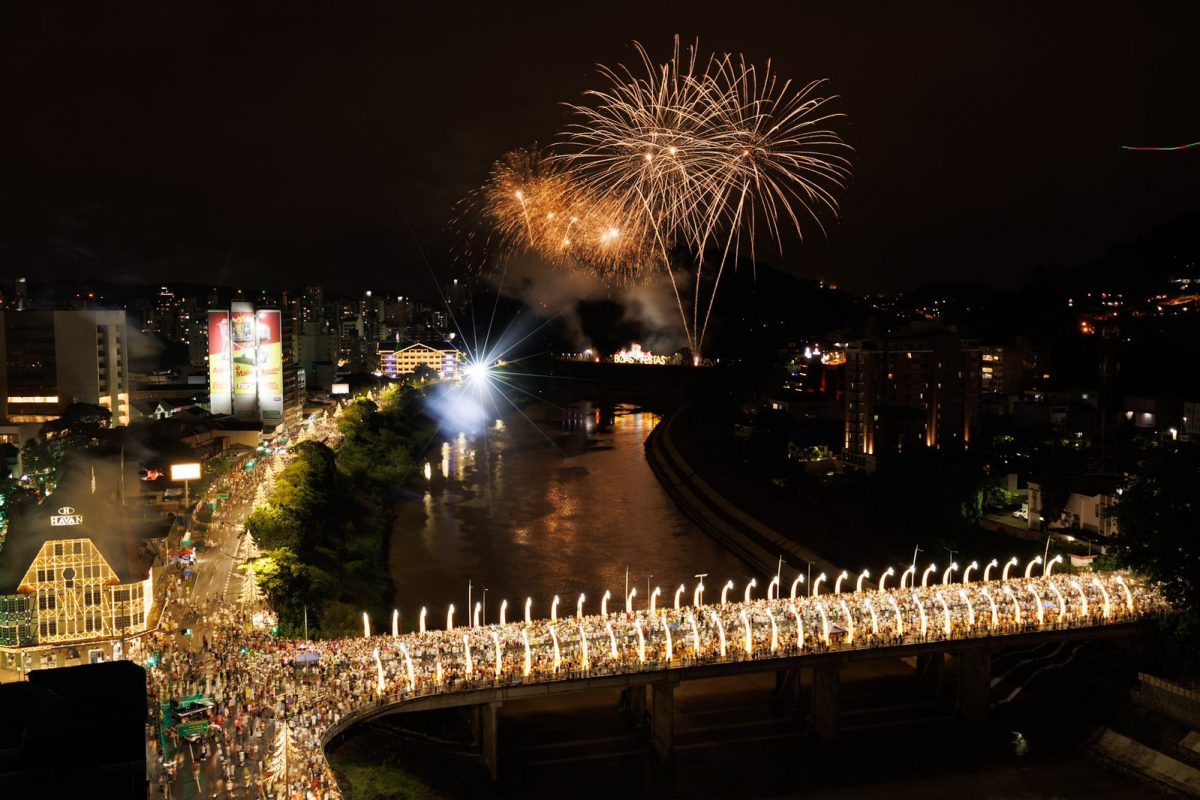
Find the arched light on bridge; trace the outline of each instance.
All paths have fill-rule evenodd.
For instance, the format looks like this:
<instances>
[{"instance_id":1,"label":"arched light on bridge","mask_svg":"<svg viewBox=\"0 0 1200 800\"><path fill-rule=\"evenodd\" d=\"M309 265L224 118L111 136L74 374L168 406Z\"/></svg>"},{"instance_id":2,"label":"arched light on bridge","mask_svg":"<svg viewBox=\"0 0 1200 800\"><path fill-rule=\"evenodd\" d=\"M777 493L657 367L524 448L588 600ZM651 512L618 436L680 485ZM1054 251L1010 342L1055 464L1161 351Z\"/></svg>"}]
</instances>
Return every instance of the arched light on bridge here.
<instances>
[{"instance_id":1,"label":"arched light on bridge","mask_svg":"<svg viewBox=\"0 0 1200 800\"><path fill-rule=\"evenodd\" d=\"M693 612L689 610L688 615L688 620L692 631L693 653L693 657L698 658L700 655L700 640L697 623Z\"/></svg>"},{"instance_id":2,"label":"arched light on bridge","mask_svg":"<svg viewBox=\"0 0 1200 800\"><path fill-rule=\"evenodd\" d=\"M935 596L942 608L943 612L944 624L943 631L945 636L949 638L951 634L951 617L949 609L942 591L938 591Z\"/></svg>"},{"instance_id":3,"label":"arched light on bridge","mask_svg":"<svg viewBox=\"0 0 1200 800\"><path fill-rule=\"evenodd\" d=\"M804 628L802 619L795 604L794 603L789 606L789 612L792 614L796 628L796 645L798 653L803 650L804 638Z\"/></svg>"},{"instance_id":4,"label":"arched light on bridge","mask_svg":"<svg viewBox=\"0 0 1200 800\"><path fill-rule=\"evenodd\" d=\"M700 579L694 590L693 597L693 607L697 608L701 607L704 587L703 580Z\"/></svg>"},{"instance_id":5,"label":"arched light on bridge","mask_svg":"<svg viewBox=\"0 0 1200 800\"><path fill-rule=\"evenodd\" d=\"M1040 626L1044 624L1044 609L1040 595L1037 591L1033 584L1026 584L1026 590L1033 596L1036 612L1038 625Z\"/></svg>"},{"instance_id":6,"label":"arched light on bridge","mask_svg":"<svg viewBox=\"0 0 1200 800\"><path fill-rule=\"evenodd\" d=\"M972 561L966 568L964 571L962 581L963 585L969 584L970 573L974 570L978 568L978 561Z\"/></svg>"},{"instance_id":7,"label":"arched light on bridge","mask_svg":"<svg viewBox=\"0 0 1200 800\"><path fill-rule=\"evenodd\" d=\"M943 576L942 584L947 585L949 581L950 576L953 572L957 571L959 567L956 562L952 562L948 568L944 571Z\"/></svg>"},{"instance_id":8,"label":"arched light on bridge","mask_svg":"<svg viewBox=\"0 0 1200 800\"><path fill-rule=\"evenodd\" d=\"M819 586L826 578L826 574L822 572L812 584L810 593L813 598L819 595Z\"/></svg>"},{"instance_id":9,"label":"arched light on bridge","mask_svg":"<svg viewBox=\"0 0 1200 800\"><path fill-rule=\"evenodd\" d=\"M727 597L728 591L734 588L734 583L731 579L723 586L721 594L720 603L722 606L727 604Z\"/></svg>"},{"instance_id":10,"label":"arched light on bridge","mask_svg":"<svg viewBox=\"0 0 1200 800\"><path fill-rule=\"evenodd\" d=\"M969 629L973 629L975 624L975 617L972 603L966 589L960 589L958 593L960 599L967 608L968 612L968 625Z\"/></svg>"},{"instance_id":11,"label":"arched light on bridge","mask_svg":"<svg viewBox=\"0 0 1200 800\"><path fill-rule=\"evenodd\" d=\"M602 597L601 610L601 614L602 618L606 619L608 618L607 603L611 596L611 592L607 589Z\"/></svg>"},{"instance_id":12,"label":"arched light on bridge","mask_svg":"<svg viewBox=\"0 0 1200 800\"><path fill-rule=\"evenodd\" d=\"M453 604L448 607L447 613L446 630L449 631L453 629L453 617L455 609Z\"/></svg>"},{"instance_id":13,"label":"arched light on bridge","mask_svg":"<svg viewBox=\"0 0 1200 800\"><path fill-rule=\"evenodd\" d=\"M440 659L440 655L435 655L435 681L438 686L442 685L444 676L443 669Z\"/></svg>"},{"instance_id":14,"label":"arched light on bridge","mask_svg":"<svg viewBox=\"0 0 1200 800\"><path fill-rule=\"evenodd\" d=\"M1080 599L1080 615L1083 619L1087 619L1089 617L1087 597L1085 592L1080 582L1076 580L1072 580L1070 583L1071 587L1078 592Z\"/></svg>"},{"instance_id":15,"label":"arched light on bridge","mask_svg":"<svg viewBox=\"0 0 1200 800\"><path fill-rule=\"evenodd\" d=\"M1051 559L1045 564L1044 571L1044 577L1050 577L1055 564L1063 564L1063 558L1061 554L1055 556L1055 558Z\"/></svg>"},{"instance_id":16,"label":"arched light on bridge","mask_svg":"<svg viewBox=\"0 0 1200 800\"><path fill-rule=\"evenodd\" d=\"M723 626L719 616L715 611L711 612L711 617L717 627L719 638L719 650L721 659L726 657L726 641Z\"/></svg>"},{"instance_id":17,"label":"arched light on bridge","mask_svg":"<svg viewBox=\"0 0 1200 800\"><path fill-rule=\"evenodd\" d=\"M531 673L531 651L527 629L522 629L522 637L524 648L524 661L522 673L523 677L528 677Z\"/></svg>"},{"instance_id":18,"label":"arched light on bridge","mask_svg":"<svg viewBox=\"0 0 1200 800\"><path fill-rule=\"evenodd\" d=\"M1123 575L1118 574L1115 578L1115 580L1121 587L1125 595L1127 604L1127 609L1130 614L1134 614L1134 599L1130 589Z\"/></svg>"},{"instance_id":19,"label":"arched light on bridge","mask_svg":"<svg viewBox=\"0 0 1200 800\"><path fill-rule=\"evenodd\" d=\"M895 595L887 595L888 600L893 609L895 616L897 636L903 637L904 631L902 616Z\"/></svg>"},{"instance_id":20,"label":"arched light on bridge","mask_svg":"<svg viewBox=\"0 0 1200 800\"><path fill-rule=\"evenodd\" d=\"M384 669L381 660L380 651L377 646L373 651L373 656L377 670L377 693L381 695L383 694L385 687Z\"/></svg>"},{"instance_id":21,"label":"arched light on bridge","mask_svg":"<svg viewBox=\"0 0 1200 800\"><path fill-rule=\"evenodd\" d=\"M397 609L394 609L392 617L392 637L397 639L398 635L398 623L399 613Z\"/></svg>"},{"instance_id":22,"label":"arched light on bridge","mask_svg":"<svg viewBox=\"0 0 1200 800\"><path fill-rule=\"evenodd\" d=\"M680 598L682 594L686 589L685 584L680 584L674 594L674 600L673 605L675 613L680 611Z\"/></svg>"},{"instance_id":23,"label":"arched light on bridge","mask_svg":"<svg viewBox=\"0 0 1200 800\"><path fill-rule=\"evenodd\" d=\"M868 570L864 569L860 574L857 580L856 585L856 593L862 593L862 588L863 580L870 577L870 574Z\"/></svg>"},{"instance_id":24,"label":"arched light on bridge","mask_svg":"<svg viewBox=\"0 0 1200 800\"><path fill-rule=\"evenodd\" d=\"M426 631L426 621L427 609L424 607L422 607L420 612L419 619L419 632L424 635Z\"/></svg>"},{"instance_id":25,"label":"arched light on bridge","mask_svg":"<svg viewBox=\"0 0 1200 800\"><path fill-rule=\"evenodd\" d=\"M507 600L503 599L501 605L499 615L499 623L502 628L506 623L506 618Z\"/></svg>"},{"instance_id":26,"label":"arched light on bridge","mask_svg":"<svg viewBox=\"0 0 1200 800\"><path fill-rule=\"evenodd\" d=\"M879 586L879 591L881 592L885 591L885 587L887 578L895 574L894 567L889 566L880 577Z\"/></svg>"},{"instance_id":27,"label":"arched light on bridge","mask_svg":"<svg viewBox=\"0 0 1200 800\"><path fill-rule=\"evenodd\" d=\"M481 603L477 601L474 607L472 621L472 627L476 628L480 627Z\"/></svg>"},{"instance_id":28,"label":"arched light on bridge","mask_svg":"<svg viewBox=\"0 0 1200 800\"><path fill-rule=\"evenodd\" d=\"M797 590L799 586L804 580L804 576L802 573L791 583L790 598L793 603L796 598Z\"/></svg>"},{"instance_id":29,"label":"arched light on bridge","mask_svg":"<svg viewBox=\"0 0 1200 800\"><path fill-rule=\"evenodd\" d=\"M927 585L928 576L937 569L936 564L930 564L923 573L921 581L921 587L926 589Z\"/></svg>"},{"instance_id":30,"label":"arched light on bridge","mask_svg":"<svg viewBox=\"0 0 1200 800\"><path fill-rule=\"evenodd\" d=\"M1093 578L1092 583L1095 586L1100 589L1103 600L1103 618L1107 620L1111 619L1111 615L1110 598L1107 590L1099 578Z\"/></svg>"},{"instance_id":31,"label":"arched light on bridge","mask_svg":"<svg viewBox=\"0 0 1200 800\"><path fill-rule=\"evenodd\" d=\"M665 637L665 649L666 665L669 666L673 659L673 642L665 611L661 616L661 624Z\"/></svg>"},{"instance_id":32,"label":"arched light on bridge","mask_svg":"<svg viewBox=\"0 0 1200 800\"><path fill-rule=\"evenodd\" d=\"M531 597L527 597L524 606L524 611L525 625L528 626L531 624Z\"/></svg>"},{"instance_id":33,"label":"arched light on bridge","mask_svg":"<svg viewBox=\"0 0 1200 800\"><path fill-rule=\"evenodd\" d=\"M916 570L915 565L911 565L901 574L900 589L906 588L906 582L909 575L912 575L915 583L915 574Z\"/></svg>"},{"instance_id":34,"label":"arched light on bridge","mask_svg":"<svg viewBox=\"0 0 1200 800\"><path fill-rule=\"evenodd\" d=\"M463 634L462 641L463 639L464 650L465 666L464 666L466 677L471 679L473 676L473 664L469 638L469 634Z\"/></svg>"},{"instance_id":35,"label":"arched light on bridge","mask_svg":"<svg viewBox=\"0 0 1200 800\"><path fill-rule=\"evenodd\" d=\"M815 604L822 623L822 638L826 646L830 646L830 627L827 614L823 603L818 600Z\"/></svg>"},{"instance_id":36,"label":"arched light on bridge","mask_svg":"<svg viewBox=\"0 0 1200 800\"><path fill-rule=\"evenodd\" d=\"M766 611L771 627L770 653L775 654L778 650L778 627L771 609L768 607Z\"/></svg>"},{"instance_id":37,"label":"arched light on bridge","mask_svg":"<svg viewBox=\"0 0 1200 800\"><path fill-rule=\"evenodd\" d=\"M583 616L582 611L585 600L585 594L581 593L579 596L577 603L577 620L582 622Z\"/></svg>"},{"instance_id":38,"label":"arched light on bridge","mask_svg":"<svg viewBox=\"0 0 1200 800\"><path fill-rule=\"evenodd\" d=\"M1013 556L1008 562L1007 561L1003 567L1001 581L1007 581L1010 568L1017 565L1018 561L1017 557Z\"/></svg>"},{"instance_id":39,"label":"arched light on bridge","mask_svg":"<svg viewBox=\"0 0 1200 800\"><path fill-rule=\"evenodd\" d=\"M981 590L986 599L988 600L990 608L990 625L989 630L994 630L998 624L998 612L996 604L988 588L985 586Z\"/></svg>"},{"instance_id":40,"label":"arched light on bridge","mask_svg":"<svg viewBox=\"0 0 1200 800\"><path fill-rule=\"evenodd\" d=\"M777 597L780 585L780 577L778 574L772 578L768 585L767 596L768 601L777 599Z\"/></svg>"},{"instance_id":41,"label":"arched light on bridge","mask_svg":"<svg viewBox=\"0 0 1200 800\"><path fill-rule=\"evenodd\" d=\"M627 614L631 614L633 610L632 606L633 598L636 596L637 590L634 586L626 597L625 604Z\"/></svg>"},{"instance_id":42,"label":"arched light on bridge","mask_svg":"<svg viewBox=\"0 0 1200 800\"><path fill-rule=\"evenodd\" d=\"M557 619L557 607L560 601L559 596L555 595L552 602L551 621L556 623Z\"/></svg>"},{"instance_id":43,"label":"arched light on bridge","mask_svg":"<svg viewBox=\"0 0 1200 800\"><path fill-rule=\"evenodd\" d=\"M1014 609L1014 615L1017 627L1021 627L1022 623L1020 605L1010 585L1005 585L1003 588L1003 593L1009 597L1012 601Z\"/></svg>"},{"instance_id":44,"label":"arched light on bridge","mask_svg":"<svg viewBox=\"0 0 1200 800\"><path fill-rule=\"evenodd\" d=\"M865 603L871 618L871 630L873 635L878 635L878 619L877 614L871 602L870 598L866 598Z\"/></svg>"},{"instance_id":45,"label":"arched light on bridge","mask_svg":"<svg viewBox=\"0 0 1200 800\"><path fill-rule=\"evenodd\" d=\"M1000 566L1000 561L993 559L988 562L988 566L985 566L983 572L983 582L987 584L990 579L992 567Z\"/></svg>"},{"instance_id":46,"label":"arched light on bridge","mask_svg":"<svg viewBox=\"0 0 1200 800\"><path fill-rule=\"evenodd\" d=\"M834 594L840 594L841 590L841 582L849 577L848 571L843 570L843 572L839 574L835 581Z\"/></svg>"},{"instance_id":47,"label":"arched light on bridge","mask_svg":"<svg viewBox=\"0 0 1200 800\"><path fill-rule=\"evenodd\" d=\"M920 622L920 634L923 639L927 636L927 617L923 601L914 589L911 594L913 600L917 606L919 612Z\"/></svg>"},{"instance_id":48,"label":"arched light on bridge","mask_svg":"<svg viewBox=\"0 0 1200 800\"><path fill-rule=\"evenodd\" d=\"M645 638L640 625L640 621L634 619L634 626L637 633L638 641L639 663L643 665L645 664Z\"/></svg>"},{"instance_id":49,"label":"arched light on bridge","mask_svg":"<svg viewBox=\"0 0 1200 800\"><path fill-rule=\"evenodd\" d=\"M498 632L493 631L492 636L494 648L494 678L498 681L501 675L501 650Z\"/></svg>"},{"instance_id":50,"label":"arched light on bridge","mask_svg":"<svg viewBox=\"0 0 1200 800\"><path fill-rule=\"evenodd\" d=\"M750 601L751 590L756 587L756 579L752 579L748 583L745 588L744 595L744 603L749 603Z\"/></svg>"},{"instance_id":51,"label":"arched light on bridge","mask_svg":"<svg viewBox=\"0 0 1200 800\"><path fill-rule=\"evenodd\" d=\"M1031 577L1032 570L1035 565L1041 564L1043 560L1041 556L1036 556L1033 560L1028 563L1025 570L1025 578L1028 579Z\"/></svg>"},{"instance_id":52,"label":"arched light on bridge","mask_svg":"<svg viewBox=\"0 0 1200 800\"><path fill-rule=\"evenodd\" d=\"M415 690L415 672L410 653L406 644L401 642L400 648L405 660L408 683L408 689L410 692Z\"/></svg>"},{"instance_id":53,"label":"arched light on bridge","mask_svg":"<svg viewBox=\"0 0 1200 800\"><path fill-rule=\"evenodd\" d=\"M1056 583L1052 581L1048 581L1049 585L1056 598L1057 606L1057 616L1056 621L1061 624L1064 620L1065 610L1065 600Z\"/></svg>"},{"instance_id":54,"label":"arched light on bridge","mask_svg":"<svg viewBox=\"0 0 1200 800\"><path fill-rule=\"evenodd\" d=\"M606 628L610 642L610 655L615 660L619 659L619 655L618 648L614 632L612 627L611 622L606 622Z\"/></svg>"},{"instance_id":55,"label":"arched light on bridge","mask_svg":"<svg viewBox=\"0 0 1200 800\"><path fill-rule=\"evenodd\" d=\"M751 624L745 609L742 609L739 615L743 623L744 629L744 648L747 656L751 656L753 652L753 644Z\"/></svg>"},{"instance_id":56,"label":"arched light on bridge","mask_svg":"<svg viewBox=\"0 0 1200 800\"><path fill-rule=\"evenodd\" d=\"M590 669L590 665L587 639L582 617L577 618L580 641L580 649L582 668L585 672Z\"/></svg>"},{"instance_id":57,"label":"arched light on bridge","mask_svg":"<svg viewBox=\"0 0 1200 800\"><path fill-rule=\"evenodd\" d=\"M656 586L652 592L650 597L649 608L649 613L652 618L656 612L656 605L657 599L662 593L661 587Z\"/></svg>"},{"instance_id":58,"label":"arched light on bridge","mask_svg":"<svg viewBox=\"0 0 1200 800\"><path fill-rule=\"evenodd\" d=\"M847 643L852 644L854 640L856 628L853 616L845 600L843 598L840 602L840 607L847 624Z\"/></svg>"},{"instance_id":59,"label":"arched light on bridge","mask_svg":"<svg viewBox=\"0 0 1200 800\"><path fill-rule=\"evenodd\" d=\"M362 615L363 619L363 634L364 638L370 638L371 633L368 613L364 611Z\"/></svg>"},{"instance_id":60,"label":"arched light on bridge","mask_svg":"<svg viewBox=\"0 0 1200 800\"><path fill-rule=\"evenodd\" d=\"M552 638L553 650L553 672L557 673L561 665L561 651L555 625L550 625L549 630Z\"/></svg>"}]
</instances>

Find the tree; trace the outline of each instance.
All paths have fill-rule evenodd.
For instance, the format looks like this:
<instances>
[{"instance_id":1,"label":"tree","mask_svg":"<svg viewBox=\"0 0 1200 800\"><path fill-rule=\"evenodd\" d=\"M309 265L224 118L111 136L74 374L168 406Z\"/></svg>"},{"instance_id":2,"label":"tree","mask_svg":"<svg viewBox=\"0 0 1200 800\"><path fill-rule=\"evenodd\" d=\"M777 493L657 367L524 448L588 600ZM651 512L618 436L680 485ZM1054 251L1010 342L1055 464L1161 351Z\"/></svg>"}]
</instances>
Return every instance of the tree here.
<instances>
[{"instance_id":1,"label":"tree","mask_svg":"<svg viewBox=\"0 0 1200 800\"><path fill-rule=\"evenodd\" d=\"M1200 601L1200 542L1196 539L1200 526L1200 452L1193 448L1161 451L1149 459L1131 485L1125 488L1114 510L1118 528L1113 547L1117 563L1142 574L1161 584L1164 594L1181 609L1194 609Z\"/></svg>"}]
</instances>

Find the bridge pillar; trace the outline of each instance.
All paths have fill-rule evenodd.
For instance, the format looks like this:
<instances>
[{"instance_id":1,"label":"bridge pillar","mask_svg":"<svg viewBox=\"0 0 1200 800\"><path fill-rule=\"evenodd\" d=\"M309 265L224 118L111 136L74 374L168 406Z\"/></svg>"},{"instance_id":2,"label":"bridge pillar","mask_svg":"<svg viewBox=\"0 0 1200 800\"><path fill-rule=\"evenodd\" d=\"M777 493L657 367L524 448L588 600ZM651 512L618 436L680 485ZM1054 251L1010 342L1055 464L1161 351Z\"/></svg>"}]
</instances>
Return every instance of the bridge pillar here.
<instances>
[{"instance_id":1,"label":"bridge pillar","mask_svg":"<svg viewBox=\"0 0 1200 800\"><path fill-rule=\"evenodd\" d=\"M991 653L987 650L970 650L960 654L958 660L959 666L957 700L959 714L966 719L975 722L986 722L988 714L992 673L991 664Z\"/></svg>"},{"instance_id":2,"label":"bridge pillar","mask_svg":"<svg viewBox=\"0 0 1200 800\"><path fill-rule=\"evenodd\" d=\"M499 770L498 745L498 722L500 702L489 702L478 706L482 757L492 780L497 782Z\"/></svg>"},{"instance_id":3,"label":"bridge pillar","mask_svg":"<svg viewBox=\"0 0 1200 800\"><path fill-rule=\"evenodd\" d=\"M656 754L661 762L665 764L670 762L672 753L674 734L674 694L677 684L664 682L651 684L651 739Z\"/></svg>"},{"instance_id":4,"label":"bridge pillar","mask_svg":"<svg viewBox=\"0 0 1200 800\"><path fill-rule=\"evenodd\" d=\"M937 697L941 690L945 663L944 654L939 652L925 654L917 656L916 669L918 689L921 694L927 697Z\"/></svg>"},{"instance_id":5,"label":"bridge pillar","mask_svg":"<svg viewBox=\"0 0 1200 800\"><path fill-rule=\"evenodd\" d=\"M840 688L839 681L840 665L832 662L814 667L813 674L812 727L817 736L827 741L831 741L836 738L838 725Z\"/></svg>"},{"instance_id":6,"label":"bridge pillar","mask_svg":"<svg viewBox=\"0 0 1200 800\"><path fill-rule=\"evenodd\" d=\"M618 709L622 716L628 729L641 726L647 713L646 686L635 686L622 689Z\"/></svg>"}]
</instances>

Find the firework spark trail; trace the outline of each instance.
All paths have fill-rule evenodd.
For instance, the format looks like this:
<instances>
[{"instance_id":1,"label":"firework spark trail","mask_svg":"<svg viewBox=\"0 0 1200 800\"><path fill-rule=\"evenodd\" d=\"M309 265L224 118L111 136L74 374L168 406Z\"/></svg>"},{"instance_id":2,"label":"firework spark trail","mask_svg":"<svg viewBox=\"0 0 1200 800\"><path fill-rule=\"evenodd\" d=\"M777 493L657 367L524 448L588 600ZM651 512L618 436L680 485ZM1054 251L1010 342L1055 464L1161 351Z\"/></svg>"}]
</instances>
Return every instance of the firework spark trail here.
<instances>
[{"instance_id":1,"label":"firework spark trail","mask_svg":"<svg viewBox=\"0 0 1200 800\"><path fill-rule=\"evenodd\" d=\"M1200 148L1200 141L1174 146L1130 146L1122 145L1121 149L1129 151L1154 152L1177 152Z\"/></svg>"}]
</instances>

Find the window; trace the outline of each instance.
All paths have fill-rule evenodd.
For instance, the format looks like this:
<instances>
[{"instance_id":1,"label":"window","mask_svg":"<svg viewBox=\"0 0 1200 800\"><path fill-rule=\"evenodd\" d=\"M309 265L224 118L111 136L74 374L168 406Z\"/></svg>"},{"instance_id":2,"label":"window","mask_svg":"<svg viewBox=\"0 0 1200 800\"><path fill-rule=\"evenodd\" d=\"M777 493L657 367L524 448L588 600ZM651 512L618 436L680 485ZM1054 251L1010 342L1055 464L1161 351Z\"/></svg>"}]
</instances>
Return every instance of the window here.
<instances>
[{"instance_id":1,"label":"window","mask_svg":"<svg viewBox=\"0 0 1200 800\"><path fill-rule=\"evenodd\" d=\"M82 554L82 541L75 541L73 545L73 550L74 554L78 555Z\"/></svg>"},{"instance_id":2,"label":"window","mask_svg":"<svg viewBox=\"0 0 1200 800\"><path fill-rule=\"evenodd\" d=\"M56 595L50 594L43 594L39 596L39 610L52 610L56 608Z\"/></svg>"},{"instance_id":3,"label":"window","mask_svg":"<svg viewBox=\"0 0 1200 800\"><path fill-rule=\"evenodd\" d=\"M124 589L114 591L113 598L115 602L127 602L130 598L130 590L126 588Z\"/></svg>"},{"instance_id":4,"label":"window","mask_svg":"<svg viewBox=\"0 0 1200 800\"><path fill-rule=\"evenodd\" d=\"M55 543L54 551L56 556L63 556L63 545L60 541Z\"/></svg>"}]
</instances>

